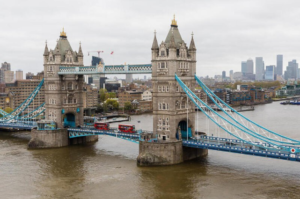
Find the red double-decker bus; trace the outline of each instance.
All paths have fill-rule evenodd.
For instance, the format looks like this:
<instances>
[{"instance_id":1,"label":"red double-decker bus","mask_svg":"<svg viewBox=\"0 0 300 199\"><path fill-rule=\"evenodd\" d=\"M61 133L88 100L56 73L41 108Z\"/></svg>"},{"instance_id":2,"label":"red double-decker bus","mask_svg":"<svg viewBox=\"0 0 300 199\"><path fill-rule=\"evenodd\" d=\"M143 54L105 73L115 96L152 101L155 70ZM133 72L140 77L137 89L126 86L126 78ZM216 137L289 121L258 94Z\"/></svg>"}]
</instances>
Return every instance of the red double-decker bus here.
<instances>
[{"instance_id":1,"label":"red double-decker bus","mask_svg":"<svg viewBox=\"0 0 300 199\"><path fill-rule=\"evenodd\" d=\"M95 122L94 125L95 128L99 130L109 130L109 123L97 122Z\"/></svg>"},{"instance_id":2,"label":"red double-decker bus","mask_svg":"<svg viewBox=\"0 0 300 199\"><path fill-rule=\"evenodd\" d=\"M119 128L118 126L120 132L129 133L136 133L135 129L135 125L131 125L119 124Z\"/></svg>"}]
</instances>

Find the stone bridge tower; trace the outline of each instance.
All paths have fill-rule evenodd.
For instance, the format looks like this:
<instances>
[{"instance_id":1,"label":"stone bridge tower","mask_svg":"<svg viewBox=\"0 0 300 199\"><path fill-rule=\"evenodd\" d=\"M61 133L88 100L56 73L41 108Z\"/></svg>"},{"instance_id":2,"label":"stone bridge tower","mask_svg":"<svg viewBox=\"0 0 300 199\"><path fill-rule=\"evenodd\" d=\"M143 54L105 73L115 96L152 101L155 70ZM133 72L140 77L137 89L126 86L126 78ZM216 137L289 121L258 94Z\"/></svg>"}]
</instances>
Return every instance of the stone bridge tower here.
<instances>
[{"instance_id":1,"label":"stone bridge tower","mask_svg":"<svg viewBox=\"0 0 300 199\"><path fill-rule=\"evenodd\" d=\"M181 135L178 131L178 127L180 126L183 138L187 136L187 124L190 129L190 133L194 132L195 116L195 110L194 105L188 102L186 94L184 93L175 79L175 75L176 73L191 90L194 90L195 82L194 76L196 72L196 49L193 37L192 36L189 48L181 37L175 17L172 21L171 27L165 41L158 45L155 34L152 49L152 65L153 103L153 130L157 135L159 140L164 140L169 141L180 140Z\"/></svg>"},{"instance_id":2,"label":"stone bridge tower","mask_svg":"<svg viewBox=\"0 0 300 199\"><path fill-rule=\"evenodd\" d=\"M84 80L83 75L59 75L58 72L60 67L74 67L83 66L83 55L82 50L80 44L78 52L72 50L71 46L67 38L66 34L64 30L60 33L60 37L54 50L49 51L46 43L44 54L44 74L45 80L44 85L45 89L46 115L46 120L52 120L56 122L59 128L66 126L74 127L83 124L83 100L82 96L83 92L83 86Z\"/></svg>"},{"instance_id":3,"label":"stone bridge tower","mask_svg":"<svg viewBox=\"0 0 300 199\"><path fill-rule=\"evenodd\" d=\"M176 73L187 86L193 91L195 86L195 81L194 76L196 72L196 49L193 37L191 39L189 48L182 38L179 32L177 23L175 17L172 21L170 30L165 40L159 46L155 34L151 50L152 52L152 75L153 97L153 134L157 136L158 142L140 142L139 150L139 155L137 159L138 166L161 165L169 165L181 163L181 162L202 156L207 154L207 150L182 147L182 138L186 138L189 131L191 137L195 129L195 106L188 100L186 95L180 87L175 78Z\"/></svg>"}]
</instances>

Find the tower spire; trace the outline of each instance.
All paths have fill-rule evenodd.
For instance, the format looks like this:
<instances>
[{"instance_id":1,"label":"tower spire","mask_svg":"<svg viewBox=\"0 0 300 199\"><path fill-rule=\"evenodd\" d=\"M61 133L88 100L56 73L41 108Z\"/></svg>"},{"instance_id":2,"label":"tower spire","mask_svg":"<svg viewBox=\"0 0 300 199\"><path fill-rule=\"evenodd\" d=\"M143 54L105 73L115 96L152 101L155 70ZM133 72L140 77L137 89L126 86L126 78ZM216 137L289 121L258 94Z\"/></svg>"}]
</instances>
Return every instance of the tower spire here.
<instances>
[{"instance_id":1,"label":"tower spire","mask_svg":"<svg viewBox=\"0 0 300 199\"><path fill-rule=\"evenodd\" d=\"M154 32L154 38L151 50L157 50L158 48L158 44L156 36L156 29Z\"/></svg>"},{"instance_id":2,"label":"tower spire","mask_svg":"<svg viewBox=\"0 0 300 199\"><path fill-rule=\"evenodd\" d=\"M174 17L171 24L171 27L177 27L178 25L177 26L177 21L175 19L175 15L174 13Z\"/></svg>"},{"instance_id":3,"label":"tower spire","mask_svg":"<svg viewBox=\"0 0 300 199\"><path fill-rule=\"evenodd\" d=\"M47 56L49 55L48 47L47 46L47 39L45 43L45 47L44 54L42 55Z\"/></svg>"},{"instance_id":4,"label":"tower spire","mask_svg":"<svg viewBox=\"0 0 300 199\"><path fill-rule=\"evenodd\" d=\"M66 33L65 31L64 33L64 27L61 33L60 31L60 37L63 38L67 38Z\"/></svg>"},{"instance_id":5,"label":"tower spire","mask_svg":"<svg viewBox=\"0 0 300 199\"><path fill-rule=\"evenodd\" d=\"M174 35L173 29L172 28L172 33L169 45L169 48L176 48L176 45Z\"/></svg>"},{"instance_id":6,"label":"tower spire","mask_svg":"<svg viewBox=\"0 0 300 199\"><path fill-rule=\"evenodd\" d=\"M192 35L192 36L189 48L189 50L196 50L195 43L194 44L193 34L194 36L193 31L191 35Z\"/></svg>"},{"instance_id":7,"label":"tower spire","mask_svg":"<svg viewBox=\"0 0 300 199\"><path fill-rule=\"evenodd\" d=\"M83 56L81 45L81 41L79 44L79 47L78 56Z\"/></svg>"}]
</instances>

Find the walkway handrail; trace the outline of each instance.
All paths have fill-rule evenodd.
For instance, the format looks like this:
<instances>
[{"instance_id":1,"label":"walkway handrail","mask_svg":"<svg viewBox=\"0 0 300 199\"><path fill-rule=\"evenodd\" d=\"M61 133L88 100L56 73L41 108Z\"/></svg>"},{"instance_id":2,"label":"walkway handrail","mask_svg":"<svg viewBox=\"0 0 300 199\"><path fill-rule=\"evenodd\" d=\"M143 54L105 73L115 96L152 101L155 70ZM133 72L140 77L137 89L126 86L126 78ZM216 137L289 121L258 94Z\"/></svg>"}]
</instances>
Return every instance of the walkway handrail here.
<instances>
[{"instance_id":1,"label":"walkway handrail","mask_svg":"<svg viewBox=\"0 0 300 199\"><path fill-rule=\"evenodd\" d=\"M268 149L273 149L271 148L260 145L258 145L252 142L245 140L240 137L235 135L223 127L217 122L208 115L198 104L190 95L191 94L195 98L202 104L211 111L215 114L220 118L224 120L229 124L234 127L251 136L259 140L265 141L266 142L270 144L270 142L265 140L265 139L258 137L255 135L246 131L245 130L229 121L225 118L219 114L215 111L209 106L200 99L183 83L177 75L175 75L175 78L182 88L187 95L193 102L208 118L225 131L232 136L244 141L249 144L263 148ZM290 147L288 147L276 144L277 143L272 143L272 145L276 146L285 150L288 151L290 150ZM298 149L297 152L299 151Z\"/></svg>"},{"instance_id":2,"label":"walkway handrail","mask_svg":"<svg viewBox=\"0 0 300 199\"><path fill-rule=\"evenodd\" d=\"M204 87L203 91L204 90L207 94L222 111L228 115L224 109L218 105L219 104L214 101L206 91L210 92L212 95L224 105L228 108L233 112L235 113L249 122L264 130L265 130L272 134L288 140L295 142L297 142L293 144L299 144L300 144L300 141L298 140L293 139L282 135L272 131L262 126L247 118L234 109L226 103L211 91L195 74L195 78L197 82L202 88ZM236 122L243 126L243 127L248 129L248 128L238 122L234 119ZM284 142L283 142L282 143L292 144L294 143ZM266 139L270 139L272 140L274 139L268 138Z\"/></svg>"}]
</instances>

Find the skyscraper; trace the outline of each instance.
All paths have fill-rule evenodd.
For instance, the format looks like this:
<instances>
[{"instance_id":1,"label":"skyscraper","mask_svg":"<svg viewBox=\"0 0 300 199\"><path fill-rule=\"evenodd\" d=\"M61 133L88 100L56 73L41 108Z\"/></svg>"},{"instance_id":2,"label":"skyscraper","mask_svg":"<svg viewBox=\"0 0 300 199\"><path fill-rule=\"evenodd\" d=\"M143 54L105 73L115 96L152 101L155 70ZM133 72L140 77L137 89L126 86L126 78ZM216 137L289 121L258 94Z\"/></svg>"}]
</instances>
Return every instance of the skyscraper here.
<instances>
[{"instance_id":1,"label":"skyscraper","mask_svg":"<svg viewBox=\"0 0 300 199\"><path fill-rule=\"evenodd\" d=\"M226 77L226 71L222 71L222 79L225 79Z\"/></svg>"},{"instance_id":2,"label":"skyscraper","mask_svg":"<svg viewBox=\"0 0 300 199\"><path fill-rule=\"evenodd\" d=\"M247 62L243 61L241 63L241 71L244 76L247 72Z\"/></svg>"},{"instance_id":3,"label":"skyscraper","mask_svg":"<svg viewBox=\"0 0 300 199\"><path fill-rule=\"evenodd\" d=\"M254 69L253 65L253 61L250 57L247 61L247 73L249 74L253 74L254 73L253 70Z\"/></svg>"},{"instance_id":4,"label":"skyscraper","mask_svg":"<svg viewBox=\"0 0 300 199\"><path fill-rule=\"evenodd\" d=\"M266 80L274 80L275 72L275 66L273 65L269 65L271 66L266 66L266 70L265 77Z\"/></svg>"},{"instance_id":5,"label":"skyscraper","mask_svg":"<svg viewBox=\"0 0 300 199\"><path fill-rule=\"evenodd\" d=\"M262 57L256 57L255 63L256 67L256 69L255 80L260 81L264 79L264 62Z\"/></svg>"},{"instance_id":6,"label":"skyscraper","mask_svg":"<svg viewBox=\"0 0 300 199\"><path fill-rule=\"evenodd\" d=\"M230 70L229 75L230 73L230 79L233 80L233 70Z\"/></svg>"},{"instance_id":7,"label":"skyscraper","mask_svg":"<svg viewBox=\"0 0 300 199\"><path fill-rule=\"evenodd\" d=\"M283 73L283 55L277 55L277 59L276 72L277 75L282 75Z\"/></svg>"},{"instance_id":8,"label":"skyscraper","mask_svg":"<svg viewBox=\"0 0 300 199\"><path fill-rule=\"evenodd\" d=\"M296 60L291 60L293 61L288 62L288 67L287 65L286 70L284 74L284 77L286 80L291 79L295 79L295 81L298 77L298 64Z\"/></svg>"}]
</instances>

